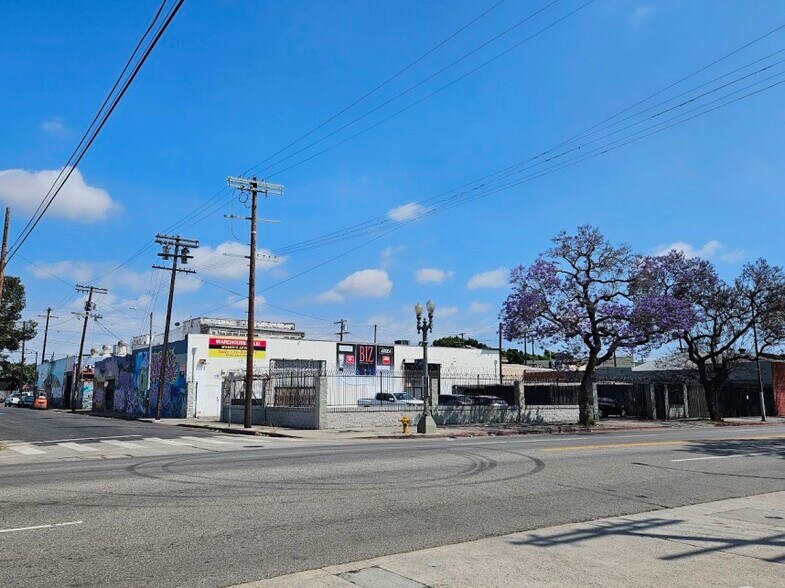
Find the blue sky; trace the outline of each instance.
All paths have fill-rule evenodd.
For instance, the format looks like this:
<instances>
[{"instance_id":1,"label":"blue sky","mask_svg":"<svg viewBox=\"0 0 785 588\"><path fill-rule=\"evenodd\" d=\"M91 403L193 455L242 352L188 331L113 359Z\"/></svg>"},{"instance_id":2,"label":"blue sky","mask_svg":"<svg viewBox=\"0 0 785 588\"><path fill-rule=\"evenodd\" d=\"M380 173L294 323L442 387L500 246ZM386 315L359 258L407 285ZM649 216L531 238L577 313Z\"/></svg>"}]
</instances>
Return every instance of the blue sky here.
<instances>
[{"instance_id":1,"label":"blue sky","mask_svg":"<svg viewBox=\"0 0 785 588\"><path fill-rule=\"evenodd\" d=\"M201 241L196 274L212 284L185 277L177 289L175 321L195 316L242 316L246 286L243 262L221 254L243 252L248 226L222 217L243 212L237 198L226 192L194 220L185 216L223 189L227 175L239 175L356 100L488 9L495 1L243 1L187 2L58 200L9 267L28 287L28 319L50 305L56 309L49 349L58 354L74 353L80 325L73 315L83 300L67 284L90 281L119 264L184 217L179 233ZM761 256L782 265L785 84L596 158L455 208L434 212L391 231L283 255L259 271L260 318L294 321L311 336L329 336L337 319L348 318L352 339L368 340L376 323L380 339L415 338L412 304L432 298L437 304L435 336L460 333L493 342L508 268L532 261L555 233L590 221L615 241L624 241L649 254L673 244L712 259L724 275L733 277L745 261ZM430 209L417 203L547 150L785 22L782 2L598 0L431 97L342 145L338 143L431 93L580 7L584 1L560 0L524 24L344 130L261 174L285 185L285 195L262 202L261 216L282 221L261 226L259 248L273 252L369 219L406 220ZM12 241L44 194L47 179L62 166L157 7L156 2L9 3L0 24L0 202L13 208ZM98 283L111 291L99 301L103 327L91 324L88 345L110 343L145 331L144 309L153 309L157 331L165 309L164 274L150 270L157 250L151 245L134 261ZM376 107L459 58L550 2L506 0L462 33L293 149L299 148ZM648 107L784 48L783 29L639 107ZM275 172L334 144L327 152L282 173Z\"/></svg>"}]
</instances>

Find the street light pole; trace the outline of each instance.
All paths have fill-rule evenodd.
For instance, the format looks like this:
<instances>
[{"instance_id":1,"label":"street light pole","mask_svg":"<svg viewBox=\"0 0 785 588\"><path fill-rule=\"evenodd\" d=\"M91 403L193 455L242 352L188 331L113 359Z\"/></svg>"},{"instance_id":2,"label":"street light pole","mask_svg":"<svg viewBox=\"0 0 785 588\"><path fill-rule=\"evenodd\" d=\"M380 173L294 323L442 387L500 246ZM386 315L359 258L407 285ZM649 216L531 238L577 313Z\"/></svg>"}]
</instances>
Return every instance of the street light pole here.
<instances>
[{"instance_id":1,"label":"street light pole","mask_svg":"<svg viewBox=\"0 0 785 588\"><path fill-rule=\"evenodd\" d=\"M428 332L432 332L433 322L433 316L435 309L435 305L433 301L429 300L426 304L427 318L423 318L423 307L419 302L415 306L415 310L417 322L417 331L422 334L423 358L423 375L424 379L423 388L423 408L421 416L417 424L417 429L418 433L423 434L434 433L436 430L436 426L433 416L433 404L432 393L430 383L428 361Z\"/></svg>"}]
</instances>

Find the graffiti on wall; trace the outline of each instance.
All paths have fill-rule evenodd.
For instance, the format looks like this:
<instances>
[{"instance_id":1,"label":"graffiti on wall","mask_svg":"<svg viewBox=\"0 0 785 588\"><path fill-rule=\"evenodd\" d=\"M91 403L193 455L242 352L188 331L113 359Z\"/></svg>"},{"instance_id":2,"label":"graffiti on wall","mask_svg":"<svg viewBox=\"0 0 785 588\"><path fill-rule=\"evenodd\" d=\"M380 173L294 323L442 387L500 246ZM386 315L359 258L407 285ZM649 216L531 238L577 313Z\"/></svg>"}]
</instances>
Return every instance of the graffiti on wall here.
<instances>
[{"instance_id":1,"label":"graffiti on wall","mask_svg":"<svg viewBox=\"0 0 785 588\"><path fill-rule=\"evenodd\" d=\"M187 359L187 344L185 340L170 344L164 371L163 391L162 400L162 417L185 418L187 410L187 385L185 376ZM148 414L152 415L156 412L158 395L158 385L161 372L162 345L153 349L152 360L149 365L152 371L151 388L149 398ZM146 383L146 372L144 362L140 362L139 373L133 374L138 386L141 382L142 388ZM144 380L141 379L144 372ZM148 351L144 351L145 356Z\"/></svg>"},{"instance_id":2,"label":"graffiti on wall","mask_svg":"<svg viewBox=\"0 0 785 588\"><path fill-rule=\"evenodd\" d=\"M66 379L66 368L72 369L74 357L66 357L39 365L37 369L37 383L38 389L45 392L53 406L59 406L63 404L64 390Z\"/></svg>"}]
</instances>

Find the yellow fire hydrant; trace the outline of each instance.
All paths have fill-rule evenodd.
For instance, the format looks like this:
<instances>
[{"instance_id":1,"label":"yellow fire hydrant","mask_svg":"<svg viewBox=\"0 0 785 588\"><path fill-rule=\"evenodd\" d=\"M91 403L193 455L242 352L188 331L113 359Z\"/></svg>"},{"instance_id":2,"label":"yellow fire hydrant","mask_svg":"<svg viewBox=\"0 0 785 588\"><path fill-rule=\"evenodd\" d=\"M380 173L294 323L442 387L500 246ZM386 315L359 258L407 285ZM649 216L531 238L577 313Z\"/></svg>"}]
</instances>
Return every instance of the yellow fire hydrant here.
<instances>
[{"instance_id":1,"label":"yellow fire hydrant","mask_svg":"<svg viewBox=\"0 0 785 588\"><path fill-rule=\"evenodd\" d=\"M402 424L403 428L402 433L406 435L409 431L409 426L411 422L411 419L407 416L405 416L400 419L400 421Z\"/></svg>"}]
</instances>

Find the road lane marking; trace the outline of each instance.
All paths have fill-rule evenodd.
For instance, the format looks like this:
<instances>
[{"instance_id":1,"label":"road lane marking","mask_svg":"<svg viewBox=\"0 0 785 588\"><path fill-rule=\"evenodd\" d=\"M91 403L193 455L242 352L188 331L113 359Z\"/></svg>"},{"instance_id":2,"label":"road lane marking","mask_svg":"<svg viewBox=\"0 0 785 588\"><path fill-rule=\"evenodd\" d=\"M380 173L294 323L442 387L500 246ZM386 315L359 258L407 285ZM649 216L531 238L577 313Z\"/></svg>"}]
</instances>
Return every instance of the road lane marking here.
<instances>
[{"instance_id":1,"label":"road lane marking","mask_svg":"<svg viewBox=\"0 0 785 588\"><path fill-rule=\"evenodd\" d=\"M179 446L183 447L188 446L187 444L169 439L165 439L154 437L148 437L143 440L162 444L166 445Z\"/></svg>"},{"instance_id":2,"label":"road lane marking","mask_svg":"<svg viewBox=\"0 0 785 588\"><path fill-rule=\"evenodd\" d=\"M132 449L143 449L143 446L138 444L125 441L117 440L103 440L99 443L103 444L115 446L123 448Z\"/></svg>"},{"instance_id":3,"label":"road lane marking","mask_svg":"<svg viewBox=\"0 0 785 588\"><path fill-rule=\"evenodd\" d=\"M7 449L26 455L31 455L44 454L45 451L36 448L29 445L8 445Z\"/></svg>"},{"instance_id":4,"label":"road lane marking","mask_svg":"<svg viewBox=\"0 0 785 588\"><path fill-rule=\"evenodd\" d=\"M669 460L672 462L683 462L703 460L720 459L732 458L739 457L752 457L765 455L761 453L753 453L749 454L739 454L716 456L708 456L689 458L685 458Z\"/></svg>"},{"instance_id":5,"label":"road lane marking","mask_svg":"<svg viewBox=\"0 0 785 588\"><path fill-rule=\"evenodd\" d=\"M582 450L587 450L613 448L643 447L648 446L685 445L691 441L679 440L670 440L668 441L657 441L622 443L598 444L573 446L553 448L546 448L541 451L548 452L558 452Z\"/></svg>"},{"instance_id":6,"label":"road lane marking","mask_svg":"<svg viewBox=\"0 0 785 588\"><path fill-rule=\"evenodd\" d=\"M201 442L211 444L230 444L230 442L226 441L209 438L205 438L192 436L181 436L180 439L182 439L194 442Z\"/></svg>"},{"instance_id":7,"label":"road lane marking","mask_svg":"<svg viewBox=\"0 0 785 588\"><path fill-rule=\"evenodd\" d=\"M75 521L42 525L26 527L15 528L7 529L0 529L0 533L7 533L23 531L43 529L76 525L84 524L80 519L79 521Z\"/></svg>"},{"instance_id":8,"label":"road lane marking","mask_svg":"<svg viewBox=\"0 0 785 588\"><path fill-rule=\"evenodd\" d=\"M142 437L142 435L136 434L131 434L127 435L107 436L93 437L71 438L64 439L50 440L30 442L37 444L53 444L63 442L86 441L109 439L138 438Z\"/></svg>"},{"instance_id":9,"label":"road lane marking","mask_svg":"<svg viewBox=\"0 0 785 588\"><path fill-rule=\"evenodd\" d=\"M64 448L69 449L80 452L95 452L99 450L95 448L87 445L86 445L69 442L62 443L58 443L57 445Z\"/></svg>"},{"instance_id":10,"label":"road lane marking","mask_svg":"<svg viewBox=\"0 0 785 588\"><path fill-rule=\"evenodd\" d=\"M783 439L785 436L781 435L768 435L764 436L734 437L707 439L675 440L622 443L615 443L584 445L541 449L545 452L560 452L602 449L656 446L681 445L697 444L702 443L717 443L735 441L766 440L775 439Z\"/></svg>"}]
</instances>

